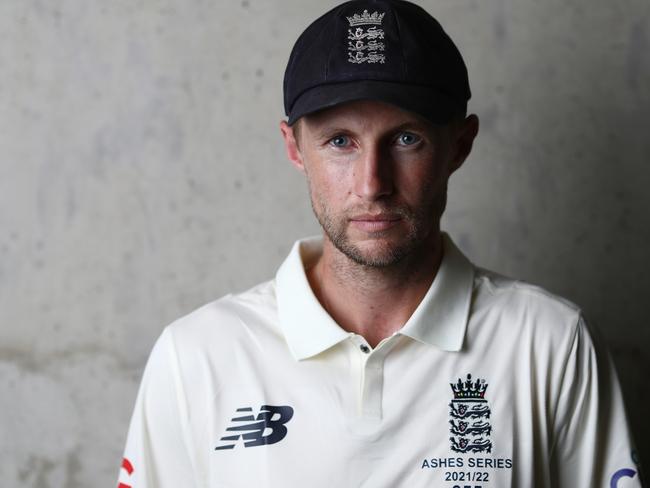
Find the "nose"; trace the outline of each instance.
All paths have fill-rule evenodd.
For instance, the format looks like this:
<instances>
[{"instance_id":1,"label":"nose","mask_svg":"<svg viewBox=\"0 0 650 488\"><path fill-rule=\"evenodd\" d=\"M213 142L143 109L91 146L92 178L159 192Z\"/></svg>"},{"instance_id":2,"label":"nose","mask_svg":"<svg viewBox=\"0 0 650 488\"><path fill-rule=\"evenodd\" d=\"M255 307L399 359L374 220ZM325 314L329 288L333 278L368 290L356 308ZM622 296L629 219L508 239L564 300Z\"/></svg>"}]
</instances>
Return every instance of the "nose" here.
<instances>
[{"instance_id":1,"label":"nose","mask_svg":"<svg viewBox=\"0 0 650 488\"><path fill-rule=\"evenodd\" d=\"M372 201L376 200L383 196L388 195L393 192L393 179L392 170L388 155L384 153L380 145L375 145L365 149L357 159L354 166L354 193L361 199Z\"/></svg>"}]
</instances>

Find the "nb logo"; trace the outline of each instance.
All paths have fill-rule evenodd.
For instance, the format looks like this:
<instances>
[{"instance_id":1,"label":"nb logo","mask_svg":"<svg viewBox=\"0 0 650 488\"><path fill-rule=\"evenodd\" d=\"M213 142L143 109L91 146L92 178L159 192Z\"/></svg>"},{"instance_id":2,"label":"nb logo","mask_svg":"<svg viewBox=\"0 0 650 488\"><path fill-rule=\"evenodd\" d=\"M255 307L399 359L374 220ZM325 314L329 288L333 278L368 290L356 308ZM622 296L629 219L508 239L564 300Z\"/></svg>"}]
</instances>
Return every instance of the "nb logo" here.
<instances>
[{"instance_id":1,"label":"nb logo","mask_svg":"<svg viewBox=\"0 0 650 488\"><path fill-rule=\"evenodd\" d=\"M274 444L284 439L287 433L286 423L290 421L293 416L294 412L293 408L289 406L279 406L263 405L256 418L252 413L253 409L250 407L237 408L236 412L241 415L230 419L235 424L225 430L232 435L226 435L219 440L227 442L215 448L215 450L233 449L240 438L244 441L245 448L256 446Z\"/></svg>"}]
</instances>

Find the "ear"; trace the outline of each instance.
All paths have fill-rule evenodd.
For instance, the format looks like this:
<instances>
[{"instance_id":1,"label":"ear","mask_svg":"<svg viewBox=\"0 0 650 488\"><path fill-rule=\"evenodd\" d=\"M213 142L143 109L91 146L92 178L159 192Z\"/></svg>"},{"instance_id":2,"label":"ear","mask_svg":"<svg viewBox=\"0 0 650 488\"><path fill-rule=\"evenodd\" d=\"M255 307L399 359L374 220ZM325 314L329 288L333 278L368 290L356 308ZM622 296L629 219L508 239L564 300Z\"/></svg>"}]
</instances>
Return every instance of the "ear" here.
<instances>
[{"instance_id":1,"label":"ear","mask_svg":"<svg viewBox=\"0 0 650 488\"><path fill-rule=\"evenodd\" d=\"M305 170L301 153L297 143L293 127L288 124L284 119L280 123L280 128L284 141L286 153L289 160L296 168L302 172L306 171Z\"/></svg>"},{"instance_id":2,"label":"ear","mask_svg":"<svg viewBox=\"0 0 650 488\"><path fill-rule=\"evenodd\" d=\"M453 154L450 167L450 174L457 170L463 163L469 155L472 149L474 141L478 133L479 127L479 119L475 114L471 114L454 128L454 133L453 142L454 146L452 150Z\"/></svg>"}]
</instances>

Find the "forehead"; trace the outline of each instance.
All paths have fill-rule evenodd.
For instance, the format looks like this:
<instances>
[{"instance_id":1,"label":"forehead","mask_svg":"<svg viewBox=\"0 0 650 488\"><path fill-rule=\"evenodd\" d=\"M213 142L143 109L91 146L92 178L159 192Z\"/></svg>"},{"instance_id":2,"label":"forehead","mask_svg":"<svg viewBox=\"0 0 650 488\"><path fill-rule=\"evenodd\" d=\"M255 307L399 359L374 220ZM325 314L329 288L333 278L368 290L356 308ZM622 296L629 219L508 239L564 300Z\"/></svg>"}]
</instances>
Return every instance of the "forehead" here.
<instances>
[{"instance_id":1,"label":"forehead","mask_svg":"<svg viewBox=\"0 0 650 488\"><path fill-rule=\"evenodd\" d=\"M435 126L430 122L419 115L388 103L372 100L360 100L341 104L304 116L300 120L307 128L316 129L331 126L357 130L388 131L402 127L409 127L429 131L437 132L443 126Z\"/></svg>"}]
</instances>

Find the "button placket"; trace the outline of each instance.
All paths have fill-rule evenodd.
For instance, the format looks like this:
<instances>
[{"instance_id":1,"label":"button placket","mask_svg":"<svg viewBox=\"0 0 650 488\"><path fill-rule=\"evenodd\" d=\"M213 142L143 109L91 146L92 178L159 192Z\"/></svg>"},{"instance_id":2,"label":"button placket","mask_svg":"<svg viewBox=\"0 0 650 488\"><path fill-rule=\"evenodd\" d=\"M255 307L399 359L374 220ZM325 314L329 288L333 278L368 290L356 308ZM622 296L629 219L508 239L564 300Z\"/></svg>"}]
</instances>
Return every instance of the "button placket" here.
<instances>
[{"instance_id":1,"label":"button placket","mask_svg":"<svg viewBox=\"0 0 650 488\"><path fill-rule=\"evenodd\" d=\"M383 413L383 400L384 366L386 357L393 348L399 341L399 335L394 335L381 341L378 346L367 355L362 363L361 371L362 377L362 383L360 411L363 417L375 420L381 420Z\"/></svg>"},{"instance_id":2,"label":"button placket","mask_svg":"<svg viewBox=\"0 0 650 488\"><path fill-rule=\"evenodd\" d=\"M387 354L397 342L397 336L392 336L385 339L374 349L370 348L363 337L356 334L350 334L348 345L356 349L356 355L351 349L352 357L353 373L358 386L357 395L357 411L359 417L372 421L382 420L383 387L384 361Z\"/></svg>"},{"instance_id":3,"label":"button placket","mask_svg":"<svg viewBox=\"0 0 650 488\"><path fill-rule=\"evenodd\" d=\"M383 351L376 349L366 357L362 364L362 379L360 403L360 410L361 416L378 420L382 417L383 372L383 363L385 355Z\"/></svg>"}]
</instances>

